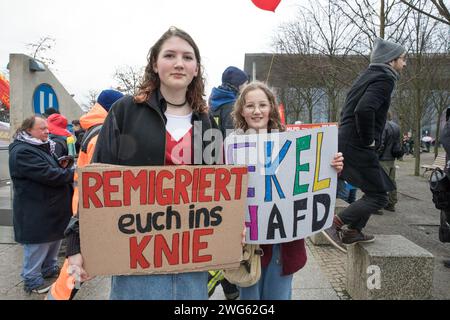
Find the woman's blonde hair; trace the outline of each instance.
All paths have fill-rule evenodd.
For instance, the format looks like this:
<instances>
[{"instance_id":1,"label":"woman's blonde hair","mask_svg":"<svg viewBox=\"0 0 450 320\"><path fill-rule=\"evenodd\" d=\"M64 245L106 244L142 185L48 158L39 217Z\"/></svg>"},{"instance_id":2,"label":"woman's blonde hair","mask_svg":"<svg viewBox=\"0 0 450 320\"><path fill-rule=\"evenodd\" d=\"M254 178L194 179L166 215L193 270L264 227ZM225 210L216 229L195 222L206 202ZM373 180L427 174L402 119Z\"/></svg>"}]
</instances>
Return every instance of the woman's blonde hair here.
<instances>
[{"instance_id":1,"label":"woman's blonde hair","mask_svg":"<svg viewBox=\"0 0 450 320\"><path fill-rule=\"evenodd\" d=\"M285 131L285 126L281 122L281 120L277 105L275 96L270 88L265 84L258 81L254 81L245 86L240 94L234 105L232 115L234 122L235 129L246 131L249 129L248 125L244 118L241 114L246 103L245 98L247 94L251 91L259 89L263 91L267 97L270 104L270 108L268 126L268 131L276 130L280 131Z\"/></svg>"},{"instance_id":2,"label":"woman's blonde hair","mask_svg":"<svg viewBox=\"0 0 450 320\"><path fill-rule=\"evenodd\" d=\"M142 82L137 93L134 97L135 102L141 103L149 99L151 94L160 87L160 81L159 76L153 69L164 42L173 37L178 37L186 41L193 48L198 68L198 74L189 85L187 89L186 97L193 110L197 112L202 113L207 111L207 105L204 96L204 87L203 68L201 64L201 57L198 47L190 35L186 32L175 27L170 27L158 40L151 48L147 57L147 64Z\"/></svg>"}]
</instances>

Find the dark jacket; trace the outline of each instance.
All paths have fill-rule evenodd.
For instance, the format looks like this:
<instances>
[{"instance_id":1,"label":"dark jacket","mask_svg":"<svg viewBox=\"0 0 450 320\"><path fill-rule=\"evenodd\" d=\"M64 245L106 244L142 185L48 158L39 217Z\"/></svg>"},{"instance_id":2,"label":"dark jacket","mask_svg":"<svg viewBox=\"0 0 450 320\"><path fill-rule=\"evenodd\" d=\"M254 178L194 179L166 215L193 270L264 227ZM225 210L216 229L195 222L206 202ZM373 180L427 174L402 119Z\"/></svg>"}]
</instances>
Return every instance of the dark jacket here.
<instances>
[{"instance_id":1,"label":"dark jacket","mask_svg":"<svg viewBox=\"0 0 450 320\"><path fill-rule=\"evenodd\" d=\"M387 121L384 129L382 135L380 146L378 150L379 158L380 161L393 161L397 158L403 157L403 151L400 142L400 128L395 122L391 121Z\"/></svg>"},{"instance_id":2,"label":"dark jacket","mask_svg":"<svg viewBox=\"0 0 450 320\"><path fill-rule=\"evenodd\" d=\"M446 158L447 164L444 168L448 178L450 175L450 144L450 107L447 111L446 119L447 121L445 125L441 136L440 141L444 148L446 153ZM450 223L450 211L445 210L441 210L440 226L439 231L439 238L441 242L449 242L445 240L450 239L450 231L449 227Z\"/></svg>"},{"instance_id":3,"label":"dark jacket","mask_svg":"<svg viewBox=\"0 0 450 320\"><path fill-rule=\"evenodd\" d=\"M76 153L79 154L80 149L81 145L81 142L85 133L85 130L83 129L78 129L80 130L76 130L74 133L76 139L75 146Z\"/></svg>"},{"instance_id":4,"label":"dark jacket","mask_svg":"<svg viewBox=\"0 0 450 320\"><path fill-rule=\"evenodd\" d=\"M341 120L339 126L338 148L345 158L345 164L341 177L364 192L386 192L394 190L394 185L379 164L378 156L375 150L380 144L381 136L385 124L393 90L398 76L395 72L386 66L372 65L358 77L347 95L345 103L341 113Z\"/></svg>"},{"instance_id":5,"label":"dark jacket","mask_svg":"<svg viewBox=\"0 0 450 320\"><path fill-rule=\"evenodd\" d=\"M49 134L49 138L55 142L55 155L59 158L63 156L67 156L69 154L68 150L67 141L67 137L63 136L56 135L52 134Z\"/></svg>"},{"instance_id":6,"label":"dark jacket","mask_svg":"<svg viewBox=\"0 0 450 320\"><path fill-rule=\"evenodd\" d=\"M164 114L166 103L160 92L155 92L147 102L138 104L133 101L133 97L129 96L124 97L114 103L106 118L98 137L97 143L92 161L102 163L131 166L165 165L166 133L166 124L167 120ZM212 164L221 162L221 155L212 154L215 158L203 161L202 157L204 149L211 143L202 139L205 131L211 128L217 128L215 121L207 112L201 114L194 112L192 116L192 122L194 126L192 141L193 150L192 155L194 159L193 164ZM68 237L68 247L67 255L72 255L80 252L79 247L78 220L74 217L67 231ZM214 150L221 150L222 146L220 143ZM201 126L201 131L197 129Z\"/></svg>"},{"instance_id":7,"label":"dark jacket","mask_svg":"<svg viewBox=\"0 0 450 320\"><path fill-rule=\"evenodd\" d=\"M213 88L209 100L209 104L211 112L219 127L222 132L223 137L225 138L227 129L232 131L234 128L234 123L230 113L233 111L235 101L236 101L238 94L234 89L222 86L217 87L219 88Z\"/></svg>"},{"instance_id":8,"label":"dark jacket","mask_svg":"<svg viewBox=\"0 0 450 320\"><path fill-rule=\"evenodd\" d=\"M61 168L50 152L49 144L38 146L15 140L9 147L9 168L12 181L14 194L13 201L13 216L15 239L18 243L27 244L44 243L58 240L64 238L63 233L71 216L71 205L73 174L73 170Z\"/></svg>"}]
</instances>

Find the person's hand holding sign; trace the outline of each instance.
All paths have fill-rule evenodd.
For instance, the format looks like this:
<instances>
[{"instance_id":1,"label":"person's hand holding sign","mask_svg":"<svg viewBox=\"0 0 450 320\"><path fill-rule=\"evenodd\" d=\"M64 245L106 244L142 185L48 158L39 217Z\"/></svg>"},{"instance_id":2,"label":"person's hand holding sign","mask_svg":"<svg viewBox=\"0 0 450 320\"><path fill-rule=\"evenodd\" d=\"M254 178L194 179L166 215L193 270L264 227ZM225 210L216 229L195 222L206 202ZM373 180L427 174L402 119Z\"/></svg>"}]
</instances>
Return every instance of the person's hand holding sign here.
<instances>
[{"instance_id":1,"label":"person's hand holding sign","mask_svg":"<svg viewBox=\"0 0 450 320\"><path fill-rule=\"evenodd\" d=\"M343 170L344 162L343 163L344 159L343 154L339 152L335 154L334 158L331 163L331 166L334 167L338 174Z\"/></svg>"}]
</instances>

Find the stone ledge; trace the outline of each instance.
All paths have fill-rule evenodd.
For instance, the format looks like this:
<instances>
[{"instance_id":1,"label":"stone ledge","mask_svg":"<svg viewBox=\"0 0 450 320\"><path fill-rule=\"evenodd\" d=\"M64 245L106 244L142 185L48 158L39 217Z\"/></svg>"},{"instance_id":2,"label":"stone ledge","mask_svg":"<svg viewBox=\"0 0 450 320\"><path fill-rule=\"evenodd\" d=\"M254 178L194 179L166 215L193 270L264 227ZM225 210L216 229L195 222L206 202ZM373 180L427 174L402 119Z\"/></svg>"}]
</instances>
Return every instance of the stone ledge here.
<instances>
[{"instance_id":1,"label":"stone ledge","mask_svg":"<svg viewBox=\"0 0 450 320\"><path fill-rule=\"evenodd\" d=\"M424 249L400 235L376 235L375 242L348 246L346 278L346 282L347 291L353 299L368 299L372 300L385 299L430 299L433 281L434 257L430 252Z\"/></svg>"}]
</instances>

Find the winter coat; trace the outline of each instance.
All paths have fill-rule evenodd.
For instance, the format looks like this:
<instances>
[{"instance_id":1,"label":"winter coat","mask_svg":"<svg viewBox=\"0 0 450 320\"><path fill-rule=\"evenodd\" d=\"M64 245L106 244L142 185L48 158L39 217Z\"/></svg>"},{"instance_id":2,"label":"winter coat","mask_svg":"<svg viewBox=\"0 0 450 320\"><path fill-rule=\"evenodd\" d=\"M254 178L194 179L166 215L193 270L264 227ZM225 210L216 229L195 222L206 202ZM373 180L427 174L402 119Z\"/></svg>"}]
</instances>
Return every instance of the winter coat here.
<instances>
[{"instance_id":1,"label":"winter coat","mask_svg":"<svg viewBox=\"0 0 450 320\"><path fill-rule=\"evenodd\" d=\"M219 127L222 132L223 137L225 139L227 130L234 130L234 123L231 114L233 110L235 101L236 101L238 94L236 91L230 88L221 86L217 88L213 88L211 95L209 99L209 105L211 112Z\"/></svg>"},{"instance_id":2,"label":"winter coat","mask_svg":"<svg viewBox=\"0 0 450 320\"><path fill-rule=\"evenodd\" d=\"M341 175L342 179L361 189L364 193L371 192L388 192L396 189L388 176L380 166L376 149L380 145L381 135L384 128L393 90L398 76L393 69L386 66L372 65L361 74L355 82L347 95L345 103L341 113L341 120L339 125L338 148L345 158L345 165Z\"/></svg>"},{"instance_id":3,"label":"winter coat","mask_svg":"<svg viewBox=\"0 0 450 320\"><path fill-rule=\"evenodd\" d=\"M379 155L379 161L393 161L397 158L402 157L404 153L400 143L400 128L395 122L391 121L387 121L384 129L382 135L380 146L377 151Z\"/></svg>"},{"instance_id":4,"label":"winter coat","mask_svg":"<svg viewBox=\"0 0 450 320\"><path fill-rule=\"evenodd\" d=\"M80 148L78 156L77 165L78 168L81 168L85 166L90 163L93 156L99 132L104 121L107 115L106 111L100 104L96 103L91 110L80 118L80 124L84 132L82 141L80 141ZM78 211L78 207L79 197L78 188L74 188L72 203L72 211L75 215ZM78 178L76 173L74 180L77 182Z\"/></svg>"},{"instance_id":5,"label":"winter coat","mask_svg":"<svg viewBox=\"0 0 450 320\"><path fill-rule=\"evenodd\" d=\"M55 159L51 154L49 144L37 146L16 139L9 147L9 166L10 174L13 184L13 218L15 237L16 241L23 244L34 244L54 241L64 238L63 234L71 216L71 203L72 193L73 171L69 169L64 169L60 167Z\"/></svg>"},{"instance_id":6,"label":"winter coat","mask_svg":"<svg viewBox=\"0 0 450 320\"><path fill-rule=\"evenodd\" d=\"M164 114L166 107L164 99L159 92L155 92L147 102L138 104L133 101L133 97L127 96L117 101L106 118L99 136L93 159L94 162L133 166L165 165L166 137L166 124L167 120ZM194 132L192 136L193 156L193 164L216 163L220 160L210 159L206 162L202 161L203 151L210 143L202 138L206 130L217 127L213 118L207 113L192 112L192 123L194 127ZM214 150L221 150L222 146L218 140L219 147ZM218 158L221 154L213 154ZM196 128L201 125L201 131Z\"/></svg>"},{"instance_id":7,"label":"winter coat","mask_svg":"<svg viewBox=\"0 0 450 320\"><path fill-rule=\"evenodd\" d=\"M55 155L59 158L63 156L67 156L69 153L67 142L67 137L63 136L56 135L52 134L49 134L49 138L55 142Z\"/></svg>"}]
</instances>

